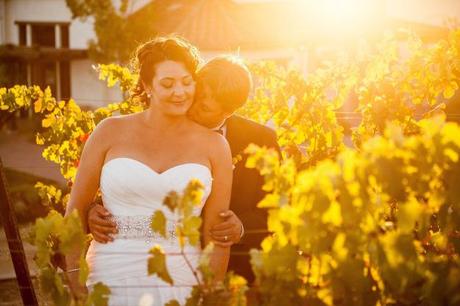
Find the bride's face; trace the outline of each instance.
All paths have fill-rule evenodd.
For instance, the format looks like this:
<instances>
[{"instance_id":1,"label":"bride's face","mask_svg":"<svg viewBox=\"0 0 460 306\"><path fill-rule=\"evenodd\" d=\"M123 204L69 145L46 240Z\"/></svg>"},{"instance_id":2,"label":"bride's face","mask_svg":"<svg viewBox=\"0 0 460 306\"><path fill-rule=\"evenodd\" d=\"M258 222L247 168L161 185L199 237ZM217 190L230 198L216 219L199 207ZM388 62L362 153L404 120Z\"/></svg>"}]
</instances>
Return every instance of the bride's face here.
<instances>
[{"instance_id":1,"label":"bride's face","mask_svg":"<svg viewBox=\"0 0 460 306\"><path fill-rule=\"evenodd\" d=\"M179 115L185 115L192 104L195 92L195 82L190 72L186 68L183 63L174 61L167 60L156 64L155 72L150 89L147 87L151 95L150 107L163 112L164 114L181 116Z\"/></svg>"}]
</instances>

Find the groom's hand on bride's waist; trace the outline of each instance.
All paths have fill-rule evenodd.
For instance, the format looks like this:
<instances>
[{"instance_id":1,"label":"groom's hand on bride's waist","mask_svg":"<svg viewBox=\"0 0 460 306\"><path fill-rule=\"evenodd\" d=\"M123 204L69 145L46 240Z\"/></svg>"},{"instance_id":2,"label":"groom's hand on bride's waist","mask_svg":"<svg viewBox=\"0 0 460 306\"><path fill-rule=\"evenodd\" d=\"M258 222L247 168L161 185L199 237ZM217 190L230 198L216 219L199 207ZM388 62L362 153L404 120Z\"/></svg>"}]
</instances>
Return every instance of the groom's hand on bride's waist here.
<instances>
[{"instance_id":1,"label":"groom's hand on bride's waist","mask_svg":"<svg viewBox=\"0 0 460 306\"><path fill-rule=\"evenodd\" d=\"M233 211L229 210L220 213L221 222L213 226L210 231L211 236L215 244L225 247L227 247L239 242L244 234L244 230L243 225L240 219L236 215Z\"/></svg>"},{"instance_id":2,"label":"groom's hand on bride's waist","mask_svg":"<svg viewBox=\"0 0 460 306\"><path fill-rule=\"evenodd\" d=\"M88 211L88 226L89 230L93 237L96 241L101 243L105 243L113 241L111 234L117 233L116 223L111 220L111 215L107 209L103 205L95 204L90 207Z\"/></svg>"}]
</instances>

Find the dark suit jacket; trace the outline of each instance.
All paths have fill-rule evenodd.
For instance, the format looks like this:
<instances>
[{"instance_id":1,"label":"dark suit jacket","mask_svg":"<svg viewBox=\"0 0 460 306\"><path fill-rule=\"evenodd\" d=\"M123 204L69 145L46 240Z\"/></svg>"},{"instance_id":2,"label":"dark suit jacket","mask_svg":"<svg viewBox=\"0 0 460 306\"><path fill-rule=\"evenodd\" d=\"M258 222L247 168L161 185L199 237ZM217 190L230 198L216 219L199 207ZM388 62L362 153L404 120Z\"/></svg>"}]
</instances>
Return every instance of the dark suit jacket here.
<instances>
[{"instance_id":1,"label":"dark suit jacket","mask_svg":"<svg viewBox=\"0 0 460 306\"><path fill-rule=\"evenodd\" d=\"M242 221L246 233L240 243L236 244L232 247L232 255L230 256L229 269L244 277L250 282L254 281L254 276L249 261L249 255L248 253L251 248L258 248L266 235L262 233L256 234L249 232L252 230L267 230L267 213L265 209L257 208L257 204L265 195L262 189L264 180L257 170L253 169L249 169L245 167L247 156L244 151L249 144L253 143L260 146L264 146L276 149L279 153L279 149L275 132L271 129L265 126L235 115L227 119L226 128L226 137L231 149L233 158L241 154L242 159L235 166L233 174L233 179L230 208Z\"/></svg>"}]
</instances>

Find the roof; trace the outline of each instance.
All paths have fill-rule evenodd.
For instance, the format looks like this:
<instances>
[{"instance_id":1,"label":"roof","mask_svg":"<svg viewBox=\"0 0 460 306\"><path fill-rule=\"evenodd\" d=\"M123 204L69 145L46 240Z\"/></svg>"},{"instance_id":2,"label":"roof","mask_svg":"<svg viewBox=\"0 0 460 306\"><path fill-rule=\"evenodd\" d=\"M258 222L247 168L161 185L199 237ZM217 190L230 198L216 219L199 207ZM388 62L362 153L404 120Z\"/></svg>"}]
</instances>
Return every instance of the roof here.
<instances>
[{"instance_id":1,"label":"roof","mask_svg":"<svg viewBox=\"0 0 460 306\"><path fill-rule=\"evenodd\" d=\"M388 18L382 13L382 5L375 5L373 11L366 16L366 21L372 21L373 27L364 26L353 29L353 33L339 37L337 32L321 26L335 21L321 20L319 15L314 10L314 0L310 7L299 1L237 3L230 0L157 0L151 2L128 17L133 22L139 23L139 27L150 33L148 36L176 33L186 38L204 51L267 50L280 48L304 46L314 43L325 43L337 41L337 37L346 43L356 37L367 37L374 38L381 35L388 27L395 29L402 26L412 28L423 37L439 37L445 30L438 27L400 21Z\"/></svg>"},{"instance_id":2,"label":"roof","mask_svg":"<svg viewBox=\"0 0 460 306\"><path fill-rule=\"evenodd\" d=\"M32 60L47 60L45 59L67 61L77 59L83 59L88 58L87 50L76 49L60 48L59 49L47 47L33 47L17 46L9 44L5 45L0 45L0 59L7 59Z\"/></svg>"}]
</instances>

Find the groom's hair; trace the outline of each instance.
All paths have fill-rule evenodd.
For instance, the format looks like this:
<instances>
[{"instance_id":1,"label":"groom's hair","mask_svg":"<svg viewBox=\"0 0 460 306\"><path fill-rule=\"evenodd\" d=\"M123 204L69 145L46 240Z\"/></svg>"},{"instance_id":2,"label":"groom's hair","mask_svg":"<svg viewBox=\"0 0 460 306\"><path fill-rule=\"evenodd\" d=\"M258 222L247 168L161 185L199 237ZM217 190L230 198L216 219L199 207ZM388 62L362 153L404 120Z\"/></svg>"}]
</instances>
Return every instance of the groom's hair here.
<instances>
[{"instance_id":1,"label":"groom's hair","mask_svg":"<svg viewBox=\"0 0 460 306\"><path fill-rule=\"evenodd\" d=\"M204 86L208 86L214 99L216 100L225 111L232 113L240 107L244 105L249 95L252 85L252 79L251 74L248 68L239 57L231 55L221 55L212 59L199 69L197 73L197 80L198 90Z\"/></svg>"}]
</instances>

